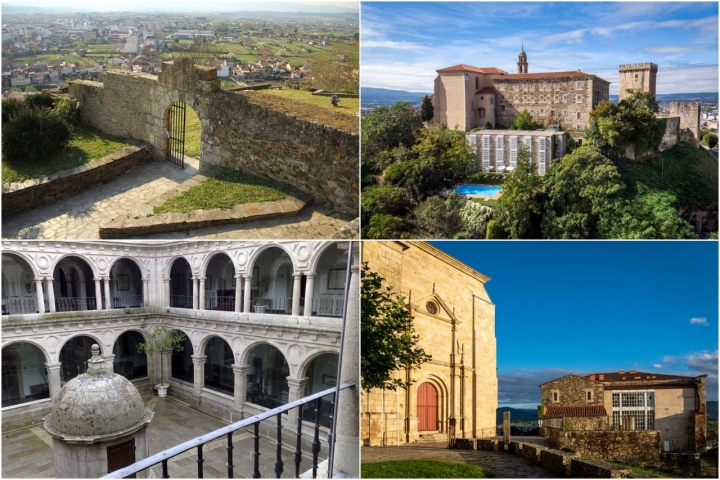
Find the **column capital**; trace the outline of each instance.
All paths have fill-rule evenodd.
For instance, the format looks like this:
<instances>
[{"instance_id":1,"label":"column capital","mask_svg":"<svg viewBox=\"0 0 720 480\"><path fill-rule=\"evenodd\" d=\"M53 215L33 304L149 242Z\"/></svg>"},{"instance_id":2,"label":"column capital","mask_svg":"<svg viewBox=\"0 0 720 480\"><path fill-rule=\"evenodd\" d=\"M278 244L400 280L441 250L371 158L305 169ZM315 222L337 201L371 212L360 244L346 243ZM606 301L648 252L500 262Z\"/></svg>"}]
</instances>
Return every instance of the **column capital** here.
<instances>
[{"instance_id":1,"label":"column capital","mask_svg":"<svg viewBox=\"0 0 720 480\"><path fill-rule=\"evenodd\" d=\"M314 279L316 275L314 272L312 273L307 273L305 276L309 279Z\"/></svg>"},{"instance_id":2,"label":"column capital","mask_svg":"<svg viewBox=\"0 0 720 480\"><path fill-rule=\"evenodd\" d=\"M45 363L45 367L50 371L58 370L61 368L62 364L63 363L58 362L56 363Z\"/></svg>"},{"instance_id":3,"label":"column capital","mask_svg":"<svg viewBox=\"0 0 720 480\"><path fill-rule=\"evenodd\" d=\"M302 272L295 272L291 275L295 278L300 278L305 274Z\"/></svg>"},{"instance_id":4,"label":"column capital","mask_svg":"<svg viewBox=\"0 0 720 480\"><path fill-rule=\"evenodd\" d=\"M309 377L299 378L286 377L287 382L289 387L301 388L306 386L309 381Z\"/></svg>"},{"instance_id":5,"label":"column capital","mask_svg":"<svg viewBox=\"0 0 720 480\"><path fill-rule=\"evenodd\" d=\"M233 364L232 367L233 371L242 375L247 373L250 369L251 365L243 365Z\"/></svg>"},{"instance_id":6,"label":"column capital","mask_svg":"<svg viewBox=\"0 0 720 480\"><path fill-rule=\"evenodd\" d=\"M205 362L207 358L207 356L205 355L191 355L191 358L194 364L201 364Z\"/></svg>"},{"instance_id":7,"label":"column capital","mask_svg":"<svg viewBox=\"0 0 720 480\"><path fill-rule=\"evenodd\" d=\"M53 277L51 276L46 276L45 279L46 281L50 281L50 282L54 281Z\"/></svg>"}]
</instances>

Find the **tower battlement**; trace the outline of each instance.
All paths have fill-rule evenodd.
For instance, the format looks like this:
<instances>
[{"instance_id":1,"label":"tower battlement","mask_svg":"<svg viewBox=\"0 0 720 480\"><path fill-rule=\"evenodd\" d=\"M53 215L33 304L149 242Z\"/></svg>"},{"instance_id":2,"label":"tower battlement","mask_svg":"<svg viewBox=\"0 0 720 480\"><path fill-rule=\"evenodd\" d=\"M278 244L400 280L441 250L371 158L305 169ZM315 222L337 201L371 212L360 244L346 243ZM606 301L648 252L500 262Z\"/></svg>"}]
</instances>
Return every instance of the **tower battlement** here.
<instances>
[{"instance_id":1,"label":"tower battlement","mask_svg":"<svg viewBox=\"0 0 720 480\"><path fill-rule=\"evenodd\" d=\"M653 71L657 72L658 68L658 65L651 62L646 62L644 63L626 64L622 64L618 67L620 72L632 70L643 69L649 69Z\"/></svg>"}]
</instances>

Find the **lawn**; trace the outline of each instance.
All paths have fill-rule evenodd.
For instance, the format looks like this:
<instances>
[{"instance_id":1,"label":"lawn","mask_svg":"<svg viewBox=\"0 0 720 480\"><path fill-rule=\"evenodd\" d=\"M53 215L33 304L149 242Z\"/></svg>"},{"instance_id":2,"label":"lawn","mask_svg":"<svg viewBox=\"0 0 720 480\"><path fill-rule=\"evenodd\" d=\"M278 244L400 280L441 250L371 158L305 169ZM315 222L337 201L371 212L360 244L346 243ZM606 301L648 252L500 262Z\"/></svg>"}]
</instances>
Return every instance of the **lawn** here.
<instances>
[{"instance_id":1,"label":"lawn","mask_svg":"<svg viewBox=\"0 0 720 480\"><path fill-rule=\"evenodd\" d=\"M328 110L347 115L357 115L359 111L359 98L341 98L338 107L333 107L330 101L332 97L312 95L310 91L289 89L270 89L257 91L269 95L274 95L321 107Z\"/></svg>"},{"instance_id":2,"label":"lawn","mask_svg":"<svg viewBox=\"0 0 720 480\"><path fill-rule=\"evenodd\" d=\"M186 112L185 137L185 155L194 158L199 159L200 154L201 126L199 118L196 112L187 105Z\"/></svg>"},{"instance_id":3,"label":"lawn","mask_svg":"<svg viewBox=\"0 0 720 480\"><path fill-rule=\"evenodd\" d=\"M483 205L493 207L497 206L498 200L489 200L478 198L471 198L470 200L473 202Z\"/></svg>"},{"instance_id":4,"label":"lawn","mask_svg":"<svg viewBox=\"0 0 720 480\"><path fill-rule=\"evenodd\" d=\"M56 172L85 164L91 160L101 158L107 155L118 151L129 145L134 145L137 141L108 135L90 127L83 126L76 129L69 146L40 162L12 162L2 158L2 183L23 181L28 179L37 178L41 175L50 175Z\"/></svg>"},{"instance_id":5,"label":"lawn","mask_svg":"<svg viewBox=\"0 0 720 480\"><path fill-rule=\"evenodd\" d=\"M398 460L394 461L363 463L361 465L361 478L490 478L494 475L490 471L480 466L476 466L459 463L443 462L431 460Z\"/></svg>"},{"instance_id":6,"label":"lawn","mask_svg":"<svg viewBox=\"0 0 720 480\"><path fill-rule=\"evenodd\" d=\"M215 177L204 180L200 185L193 187L176 197L171 198L161 205L154 208L154 214L158 215L168 212L187 213L199 209L212 209L216 208L229 209L237 205L248 203L282 200L286 192L293 190L290 186L278 181L258 177L239 171L227 171Z\"/></svg>"}]
</instances>

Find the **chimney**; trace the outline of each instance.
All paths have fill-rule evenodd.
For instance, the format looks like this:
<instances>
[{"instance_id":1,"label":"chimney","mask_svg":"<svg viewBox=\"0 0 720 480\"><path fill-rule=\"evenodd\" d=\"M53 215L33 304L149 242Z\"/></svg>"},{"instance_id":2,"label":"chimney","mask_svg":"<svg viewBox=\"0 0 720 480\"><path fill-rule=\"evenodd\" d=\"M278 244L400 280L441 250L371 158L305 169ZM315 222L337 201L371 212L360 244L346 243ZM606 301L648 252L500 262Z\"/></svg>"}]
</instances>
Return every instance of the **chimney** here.
<instances>
[{"instance_id":1,"label":"chimney","mask_svg":"<svg viewBox=\"0 0 720 480\"><path fill-rule=\"evenodd\" d=\"M595 374L591 374L589 377L591 381L594 381L595 379Z\"/></svg>"},{"instance_id":2,"label":"chimney","mask_svg":"<svg viewBox=\"0 0 720 480\"><path fill-rule=\"evenodd\" d=\"M629 373L634 375L635 373L636 375L636 371L635 370L631 370Z\"/></svg>"},{"instance_id":3,"label":"chimney","mask_svg":"<svg viewBox=\"0 0 720 480\"><path fill-rule=\"evenodd\" d=\"M618 373L621 375L625 374L625 371L619 371Z\"/></svg>"},{"instance_id":4,"label":"chimney","mask_svg":"<svg viewBox=\"0 0 720 480\"><path fill-rule=\"evenodd\" d=\"M604 380L604 374L600 374L599 376L599 380L602 381Z\"/></svg>"}]
</instances>

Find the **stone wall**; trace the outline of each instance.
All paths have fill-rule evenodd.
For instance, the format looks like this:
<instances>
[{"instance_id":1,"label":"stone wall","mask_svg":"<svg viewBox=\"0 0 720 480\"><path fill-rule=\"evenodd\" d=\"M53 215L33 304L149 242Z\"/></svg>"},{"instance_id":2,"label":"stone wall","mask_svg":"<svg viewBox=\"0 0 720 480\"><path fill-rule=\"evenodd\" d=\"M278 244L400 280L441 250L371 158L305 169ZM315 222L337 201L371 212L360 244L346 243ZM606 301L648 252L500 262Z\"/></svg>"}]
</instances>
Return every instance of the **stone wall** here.
<instances>
[{"instance_id":1,"label":"stone wall","mask_svg":"<svg viewBox=\"0 0 720 480\"><path fill-rule=\"evenodd\" d=\"M588 378L571 374L541 385L541 404L547 406L580 406L603 405L603 385ZM586 394L588 390L593 390L592 400L588 402ZM558 391L558 402L553 402L553 391Z\"/></svg>"},{"instance_id":2,"label":"stone wall","mask_svg":"<svg viewBox=\"0 0 720 480\"><path fill-rule=\"evenodd\" d=\"M75 194L111 180L133 168L148 162L152 159L152 146L140 142L137 146L127 147L120 151L71 169L61 171L47 177L8 184L3 184L2 197L2 216L15 214Z\"/></svg>"},{"instance_id":3,"label":"stone wall","mask_svg":"<svg viewBox=\"0 0 720 480\"><path fill-rule=\"evenodd\" d=\"M556 448L563 450L570 450L580 455L641 465L656 465L660 460L661 442L660 431L574 431L568 432L555 429L548 429L550 434L550 440Z\"/></svg>"},{"instance_id":4,"label":"stone wall","mask_svg":"<svg viewBox=\"0 0 720 480\"><path fill-rule=\"evenodd\" d=\"M221 91L216 69L193 65L192 59L177 59L171 62L165 62L159 76L126 72L107 72L102 83L83 81L72 82L68 94L80 101L85 121L107 133L146 141L153 145L153 157L157 160L166 159L168 152L168 110L172 102L184 102L196 112L202 124L200 166L204 170L217 166L245 171L286 182L337 211L353 217L358 215L359 119L286 99L268 96L257 92L241 92Z\"/></svg>"},{"instance_id":5,"label":"stone wall","mask_svg":"<svg viewBox=\"0 0 720 480\"><path fill-rule=\"evenodd\" d=\"M656 92L656 78L659 65L649 62L643 63L619 65L619 72L620 76L619 81L619 102L628 96L627 89L634 89L650 93L654 96Z\"/></svg>"},{"instance_id":6,"label":"stone wall","mask_svg":"<svg viewBox=\"0 0 720 480\"><path fill-rule=\"evenodd\" d=\"M670 102L668 117L680 117L680 130L688 133L692 133L694 137L694 144L697 146L700 139L700 102Z\"/></svg>"},{"instance_id":7,"label":"stone wall","mask_svg":"<svg viewBox=\"0 0 720 480\"><path fill-rule=\"evenodd\" d=\"M666 117L666 126L665 133L661 141L659 149L662 150L668 149L677 144L680 140L680 117Z\"/></svg>"}]
</instances>

